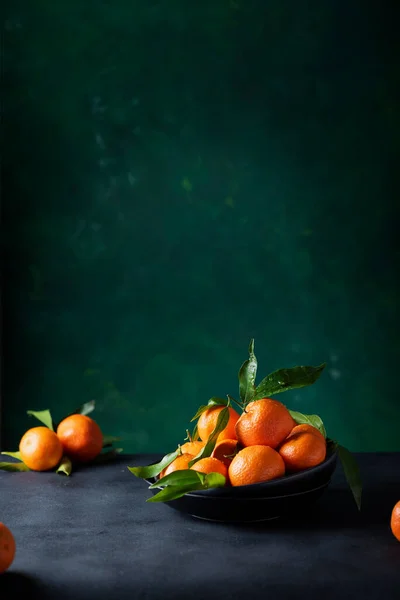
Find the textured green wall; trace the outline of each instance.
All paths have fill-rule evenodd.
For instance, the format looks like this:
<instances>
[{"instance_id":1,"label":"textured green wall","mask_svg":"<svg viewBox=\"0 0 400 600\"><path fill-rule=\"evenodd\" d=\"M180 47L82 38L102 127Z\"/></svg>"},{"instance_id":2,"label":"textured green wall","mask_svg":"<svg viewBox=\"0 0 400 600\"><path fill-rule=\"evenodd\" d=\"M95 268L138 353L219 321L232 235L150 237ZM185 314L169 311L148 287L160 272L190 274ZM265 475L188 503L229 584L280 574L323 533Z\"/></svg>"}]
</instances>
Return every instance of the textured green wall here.
<instances>
[{"instance_id":1,"label":"textured green wall","mask_svg":"<svg viewBox=\"0 0 400 600\"><path fill-rule=\"evenodd\" d=\"M29 421L25 410L51 408L56 419L86 400L97 399L96 417L106 432L125 436L125 451L166 451L176 446L197 406L213 395L237 394L237 369L246 357L249 339L254 335L261 375L284 365L329 363L317 385L279 397L296 410L321 413L330 434L354 450L400 449L398 380L399 334L398 247L395 243L399 137L397 32L390 2L246 0L117 0L110 2L95 0L15 0L9 5L4 37L4 150L3 154L4 336L3 399L5 403L3 447L15 447Z\"/></svg>"}]
</instances>

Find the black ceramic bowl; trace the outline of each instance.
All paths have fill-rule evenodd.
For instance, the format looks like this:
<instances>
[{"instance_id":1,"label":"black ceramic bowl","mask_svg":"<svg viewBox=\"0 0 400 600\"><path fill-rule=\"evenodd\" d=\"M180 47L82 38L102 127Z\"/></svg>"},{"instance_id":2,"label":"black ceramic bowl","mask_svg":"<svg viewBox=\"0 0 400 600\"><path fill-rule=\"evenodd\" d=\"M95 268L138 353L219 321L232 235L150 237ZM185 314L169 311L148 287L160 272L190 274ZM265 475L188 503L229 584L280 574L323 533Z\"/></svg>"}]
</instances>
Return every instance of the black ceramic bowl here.
<instances>
[{"instance_id":1,"label":"black ceramic bowl","mask_svg":"<svg viewBox=\"0 0 400 600\"><path fill-rule=\"evenodd\" d=\"M216 488L208 490L191 492L180 498L166 503L169 507L194 517L213 521L245 523L271 520L288 514L292 515L308 507L321 496L329 484L337 462L337 454L335 450L328 450L327 456L324 462L315 467L268 482L237 487ZM150 491L154 494L159 492L161 488L155 488ZM148 479L148 483L154 483L156 479Z\"/></svg>"}]
</instances>

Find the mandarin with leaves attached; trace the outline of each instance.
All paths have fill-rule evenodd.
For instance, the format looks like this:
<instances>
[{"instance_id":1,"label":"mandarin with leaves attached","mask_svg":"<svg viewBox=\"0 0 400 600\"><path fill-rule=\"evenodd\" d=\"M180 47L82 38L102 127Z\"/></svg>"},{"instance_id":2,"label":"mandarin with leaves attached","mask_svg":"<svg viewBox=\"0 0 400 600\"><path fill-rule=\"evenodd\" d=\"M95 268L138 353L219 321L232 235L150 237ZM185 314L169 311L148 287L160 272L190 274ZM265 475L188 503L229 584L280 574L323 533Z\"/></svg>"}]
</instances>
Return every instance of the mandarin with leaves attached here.
<instances>
[{"instance_id":1,"label":"mandarin with leaves attached","mask_svg":"<svg viewBox=\"0 0 400 600\"><path fill-rule=\"evenodd\" d=\"M30 469L36 471L46 471L55 468L59 463L62 457L63 449L61 442L54 431L44 426L40 426L29 429L22 437L19 444L19 450L22 462Z\"/></svg>"},{"instance_id":2,"label":"mandarin with leaves attached","mask_svg":"<svg viewBox=\"0 0 400 600\"><path fill-rule=\"evenodd\" d=\"M103 447L103 434L98 424L92 419L86 415L78 414L73 414L63 420L58 426L57 431L57 435L61 442L66 455L73 460L79 462L89 462L94 459L100 454Z\"/></svg>"},{"instance_id":3,"label":"mandarin with leaves attached","mask_svg":"<svg viewBox=\"0 0 400 600\"><path fill-rule=\"evenodd\" d=\"M200 416L197 425L199 437L206 442L214 429L217 423L218 418L221 412L226 407L222 406L211 406L204 411ZM222 430L218 436L217 441L220 441L224 439L236 439L235 426L239 419L240 415L231 407L229 407L229 419L226 427Z\"/></svg>"},{"instance_id":4,"label":"mandarin with leaves attached","mask_svg":"<svg viewBox=\"0 0 400 600\"><path fill-rule=\"evenodd\" d=\"M250 402L236 424L236 437L240 442L244 446L262 445L269 446L274 449L284 440L294 427L295 423L287 408L281 402L267 398L262 399Z\"/></svg>"}]
</instances>

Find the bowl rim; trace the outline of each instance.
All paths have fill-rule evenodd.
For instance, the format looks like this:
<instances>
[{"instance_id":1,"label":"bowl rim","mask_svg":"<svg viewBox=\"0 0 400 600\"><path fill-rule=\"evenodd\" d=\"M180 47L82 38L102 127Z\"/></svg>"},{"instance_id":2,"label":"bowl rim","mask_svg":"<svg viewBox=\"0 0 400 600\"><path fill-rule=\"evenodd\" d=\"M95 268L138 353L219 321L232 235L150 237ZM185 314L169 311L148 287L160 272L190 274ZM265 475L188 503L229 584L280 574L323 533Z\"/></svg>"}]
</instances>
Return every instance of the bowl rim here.
<instances>
[{"instance_id":1,"label":"bowl rim","mask_svg":"<svg viewBox=\"0 0 400 600\"><path fill-rule=\"evenodd\" d=\"M328 487L331 481L331 478L321 485L297 492L273 496L251 496L243 495L237 496L233 495L229 496L222 495L217 497L218 499L226 502L233 501L237 502L260 501L260 502L282 500L289 499L317 492ZM216 496L200 494L198 493L202 491L209 491L207 490L199 490L199 492L190 492L186 493L184 497L193 497L197 498L200 497L209 500L215 500ZM182 498L178 498L177 502Z\"/></svg>"},{"instance_id":2,"label":"bowl rim","mask_svg":"<svg viewBox=\"0 0 400 600\"><path fill-rule=\"evenodd\" d=\"M266 491L281 487L286 483L294 483L307 479L309 475L318 474L336 463L337 457L337 448L332 449L327 449L327 455L324 461L318 465L305 470L280 477L270 481L236 487L232 486L215 488L211 488L206 490L199 490L186 493L185 496L200 497L237 498L243 496L247 498L252 497L252 492L257 493L255 497L259 497L259 490L264 490ZM146 478L147 483L152 484L156 482L156 478ZM264 498L275 498L279 496L265 496ZM161 490L161 487L155 487L154 490ZM288 493L283 496L289 496L292 494ZM311 489L305 491L313 491Z\"/></svg>"}]
</instances>

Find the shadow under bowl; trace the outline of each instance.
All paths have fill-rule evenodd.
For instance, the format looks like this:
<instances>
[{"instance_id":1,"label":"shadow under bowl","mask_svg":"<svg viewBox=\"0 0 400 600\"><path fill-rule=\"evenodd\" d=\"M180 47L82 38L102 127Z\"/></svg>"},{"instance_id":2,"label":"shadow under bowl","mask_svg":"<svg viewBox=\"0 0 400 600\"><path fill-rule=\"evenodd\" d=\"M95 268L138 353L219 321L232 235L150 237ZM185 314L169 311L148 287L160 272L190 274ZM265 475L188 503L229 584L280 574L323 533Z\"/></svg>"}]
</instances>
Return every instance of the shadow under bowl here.
<instances>
[{"instance_id":1,"label":"shadow under bowl","mask_svg":"<svg viewBox=\"0 0 400 600\"><path fill-rule=\"evenodd\" d=\"M328 486L337 464L337 450L329 450L325 461L317 466L295 474L290 474L272 481L244 486L219 488L190 492L178 499L166 502L167 506L196 518L227 523L250 523L266 521L284 516L288 514L292 515L307 508L313 503L320 498ZM150 489L154 496L161 488ZM150 484L155 483L156 478L145 480Z\"/></svg>"}]
</instances>

